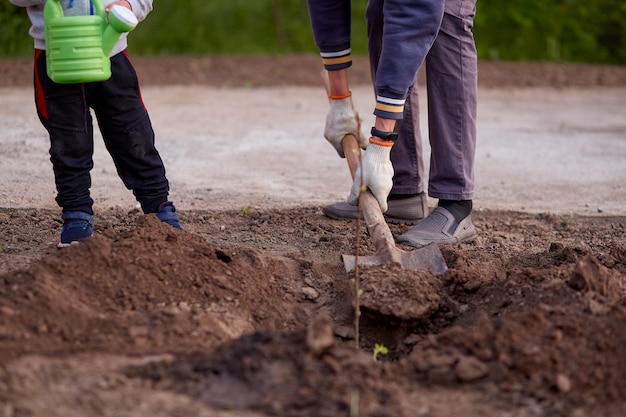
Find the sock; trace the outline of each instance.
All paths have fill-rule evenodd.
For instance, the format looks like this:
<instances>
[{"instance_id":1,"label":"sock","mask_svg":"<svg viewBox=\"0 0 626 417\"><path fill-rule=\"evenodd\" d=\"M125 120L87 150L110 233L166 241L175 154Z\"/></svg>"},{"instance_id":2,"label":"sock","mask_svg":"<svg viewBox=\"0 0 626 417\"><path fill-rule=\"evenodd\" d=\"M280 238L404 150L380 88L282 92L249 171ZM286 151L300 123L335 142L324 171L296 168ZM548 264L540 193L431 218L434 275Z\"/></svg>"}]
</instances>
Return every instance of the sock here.
<instances>
[{"instance_id":1,"label":"sock","mask_svg":"<svg viewBox=\"0 0 626 417\"><path fill-rule=\"evenodd\" d=\"M449 211L453 216L457 223L461 221L471 213L472 209L472 200L439 200L438 205L439 206Z\"/></svg>"}]
</instances>

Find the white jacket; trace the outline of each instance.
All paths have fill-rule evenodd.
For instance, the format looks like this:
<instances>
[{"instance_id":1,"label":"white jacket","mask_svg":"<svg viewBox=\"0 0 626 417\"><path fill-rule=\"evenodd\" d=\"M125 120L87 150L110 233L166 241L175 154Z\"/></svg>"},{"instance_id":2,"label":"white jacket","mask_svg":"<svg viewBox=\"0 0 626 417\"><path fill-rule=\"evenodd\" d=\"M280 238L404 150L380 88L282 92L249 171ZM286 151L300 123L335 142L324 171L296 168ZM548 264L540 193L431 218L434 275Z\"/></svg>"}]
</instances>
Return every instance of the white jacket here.
<instances>
[{"instance_id":1,"label":"white jacket","mask_svg":"<svg viewBox=\"0 0 626 417\"><path fill-rule=\"evenodd\" d=\"M45 43L43 13L44 5L47 0L8 0L14 5L28 8L26 9L32 25L28 33L34 38L34 48L45 50ZM153 0L128 0L136 17L140 21L144 20L148 14L152 11ZM127 33L123 33L111 53L111 57L127 48ZM89 0L74 0L73 10L70 12L76 12L81 13L90 9ZM69 10L69 4L71 0L59 0L64 10ZM115 0L101 0L105 8Z\"/></svg>"}]
</instances>

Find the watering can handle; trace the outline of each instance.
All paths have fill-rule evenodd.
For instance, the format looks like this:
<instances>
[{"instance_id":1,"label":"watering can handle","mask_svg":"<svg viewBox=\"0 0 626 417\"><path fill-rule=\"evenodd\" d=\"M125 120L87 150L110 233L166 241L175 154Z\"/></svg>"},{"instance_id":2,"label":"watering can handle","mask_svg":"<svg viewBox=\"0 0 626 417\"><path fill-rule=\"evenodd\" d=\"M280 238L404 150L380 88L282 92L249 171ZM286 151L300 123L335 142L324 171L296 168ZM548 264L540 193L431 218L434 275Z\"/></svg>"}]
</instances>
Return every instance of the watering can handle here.
<instances>
[{"instance_id":1,"label":"watering can handle","mask_svg":"<svg viewBox=\"0 0 626 417\"><path fill-rule=\"evenodd\" d=\"M105 9L102 0L90 0L95 10L96 15L101 16L99 17L105 18Z\"/></svg>"},{"instance_id":2,"label":"watering can handle","mask_svg":"<svg viewBox=\"0 0 626 417\"><path fill-rule=\"evenodd\" d=\"M45 8L53 15L49 17L61 17L64 15L62 7L59 0L47 0L46 4L49 6ZM105 9L102 0L90 0L90 1L94 8L95 14L105 19Z\"/></svg>"}]
</instances>

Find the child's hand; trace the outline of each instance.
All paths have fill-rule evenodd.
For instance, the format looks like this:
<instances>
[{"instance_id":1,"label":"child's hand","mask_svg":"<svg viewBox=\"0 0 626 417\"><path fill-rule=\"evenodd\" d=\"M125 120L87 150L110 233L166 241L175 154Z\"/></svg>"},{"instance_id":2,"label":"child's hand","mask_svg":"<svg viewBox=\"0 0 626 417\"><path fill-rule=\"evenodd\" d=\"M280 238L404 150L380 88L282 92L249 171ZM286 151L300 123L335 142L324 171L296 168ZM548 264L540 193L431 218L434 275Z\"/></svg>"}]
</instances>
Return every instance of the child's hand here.
<instances>
[{"instance_id":1,"label":"child's hand","mask_svg":"<svg viewBox=\"0 0 626 417\"><path fill-rule=\"evenodd\" d=\"M127 8L132 11L132 7L130 3L128 1L124 0L119 0L121 1L115 1L108 5L105 10L106 13L110 12L110 10L113 6L118 5L120 5Z\"/></svg>"}]
</instances>

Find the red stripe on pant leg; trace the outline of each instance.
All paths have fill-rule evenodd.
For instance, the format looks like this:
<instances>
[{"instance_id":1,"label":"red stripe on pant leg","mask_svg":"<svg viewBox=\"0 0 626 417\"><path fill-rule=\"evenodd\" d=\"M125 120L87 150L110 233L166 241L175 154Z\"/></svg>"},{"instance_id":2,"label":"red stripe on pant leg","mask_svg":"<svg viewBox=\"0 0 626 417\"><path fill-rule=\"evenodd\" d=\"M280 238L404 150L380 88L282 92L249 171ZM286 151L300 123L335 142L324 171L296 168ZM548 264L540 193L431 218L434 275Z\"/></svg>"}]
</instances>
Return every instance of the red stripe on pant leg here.
<instances>
[{"instance_id":1,"label":"red stripe on pant leg","mask_svg":"<svg viewBox=\"0 0 626 417\"><path fill-rule=\"evenodd\" d=\"M43 89L37 63L39 58L42 54L43 50L35 50L34 78L35 86L36 103L38 111L44 119L48 120L48 115L47 106Z\"/></svg>"},{"instance_id":2,"label":"red stripe on pant leg","mask_svg":"<svg viewBox=\"0 0 626 417\"><path fill-rule=\"evenodd\" d=\"M147 111L147 109L143 100L142 94L139 82L138 76L134 67L132 64L132 62L128 53L127 50L124 50L123 53L129 62L130 62L134 72L137 79L137 85L140 101L141 101L145 111Z\"/></svg>"}]
</instances>

